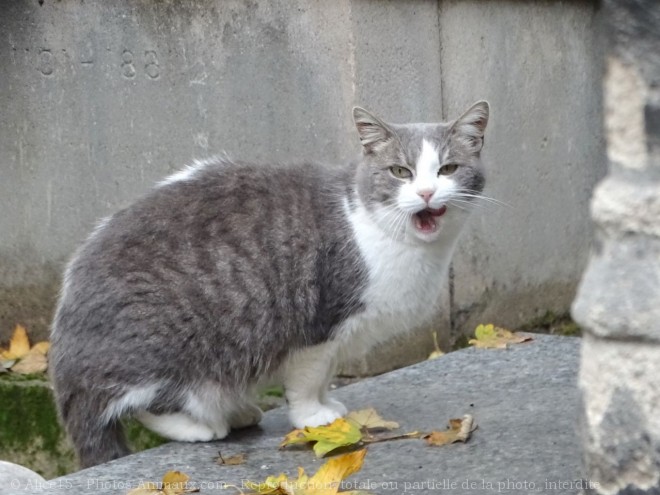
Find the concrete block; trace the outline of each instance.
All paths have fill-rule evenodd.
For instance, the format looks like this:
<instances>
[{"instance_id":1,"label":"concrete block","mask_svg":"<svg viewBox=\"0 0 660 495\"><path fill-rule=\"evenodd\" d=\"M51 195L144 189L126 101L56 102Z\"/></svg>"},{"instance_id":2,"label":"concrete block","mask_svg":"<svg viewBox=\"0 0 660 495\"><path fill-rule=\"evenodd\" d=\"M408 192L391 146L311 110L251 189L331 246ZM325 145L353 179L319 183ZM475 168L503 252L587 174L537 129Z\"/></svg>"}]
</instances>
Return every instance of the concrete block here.
<instances>
[{"instance_id":1,"label":"concrete block","mask_svg":"<svg viewBox=\"0 0 660 495\"><path fill-rule=\"evenodd\" d=\"M574 295L579 275L585 267L592 237L588 198L593 187L606 171L602 128L600 43L597 35L598 13L594 2L566 2L452 1L440 2L440 20L443 105L445 118L453 116L479 97L491 102L492 115L487 129L483 156L488 172L486 194L510 205L496 206L487 203L476 213L471 226L454 259L452 307L454 334L473 331L476 324L490 321L504 326L517 327L549 310L559 314L567 311Z\"/></svg>"},{"instance_id":2,"label":"concrete block","mask_svg":"<svg viewBox=\"0 0 660 495\"><path fill-rule=\"evenodd\" d=\"M598 493L608 494L627 493L657 493L654 489L660 489L660 420L660 384L657 379L660 374L660 345L605 340L588 335L584 337L580 374L580 386L583 399L584 415L582 424L585 460L585 475L601 483Z\"/></svg>"},{"instance_id":3,"label":"concrete block","mask_svg":"<svg viewBox=\"0 0 660 495\"><path fill-rule=\"evenodd\" d=\"M514 206L478 212L454 264L454 293L438 304L439 317L432 325L445 349L450 343L449 327L460 333L487 319L513 327L549 310L559 314L566 310L589 245L586 199L595 179L602 175L598 73L601 66L593 60L595 12L592 1L558 5L552 2L391 1L284 2L187 0L155 3L146 0L85 3L65 0L57 2L3 2L0 20L0 161L3 165L0 198L0 235L0 341L5 340L16 322L26 323L35 339L45 338L63 264L100 218L130 203L159 179L190 161L223 151L250 161L318 160L329 164L350 159L360 152L350 116L350 108L357 103L392 121L434 121L455 116L476 99L488 98L494 107L484 155L492 167L488 193ZM379 371L426 357L431 344L430 329L418 329L411 345L394 344L347 368L348 372Z\"/></svg>"}]
</instances>

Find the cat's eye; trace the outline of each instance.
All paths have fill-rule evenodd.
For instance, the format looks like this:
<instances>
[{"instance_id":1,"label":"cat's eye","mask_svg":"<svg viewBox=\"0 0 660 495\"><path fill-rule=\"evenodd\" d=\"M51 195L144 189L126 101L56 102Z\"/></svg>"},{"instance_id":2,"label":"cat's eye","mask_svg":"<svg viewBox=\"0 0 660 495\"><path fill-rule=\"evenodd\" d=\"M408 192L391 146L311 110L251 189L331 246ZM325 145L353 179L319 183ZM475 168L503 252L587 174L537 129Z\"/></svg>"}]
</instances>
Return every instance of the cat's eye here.
<instances>
[{"instance_id":1,"label":"cat's eye","mask_svg":"<svg viewBox=\"0 0 660 495\"><path fill-rule=\"evenodd\" d=\"M453 164L446 164L448 165L443 165L439 170L438 175L450 175L454 173L457 169L459 165Z\"/></svg>"},{"instance_id":2,"label":"cat's eye","mask_svg":"<svg viewBox=\"0 0 660 495\"><path fill-rule=\"evenodd\" d=\"M392 175L397 178L402 179L406 179L412 177L412 172L407 168L399 166L393 166L389 168L389 169Z\"/></svg>"}]
</instances>

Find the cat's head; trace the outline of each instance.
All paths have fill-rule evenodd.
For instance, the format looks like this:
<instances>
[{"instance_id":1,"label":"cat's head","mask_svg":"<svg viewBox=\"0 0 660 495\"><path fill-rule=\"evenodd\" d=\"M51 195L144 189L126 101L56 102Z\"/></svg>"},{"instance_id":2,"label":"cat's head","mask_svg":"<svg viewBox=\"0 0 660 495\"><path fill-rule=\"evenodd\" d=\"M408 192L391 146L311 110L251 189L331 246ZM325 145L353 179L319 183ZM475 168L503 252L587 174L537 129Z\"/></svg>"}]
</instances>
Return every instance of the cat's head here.
<instances>
[{"instance_id":1,"label":"cat's head","mask_svg":"<svg viewBox=\"0 0 660 495\"><path fill-rule=\"evenodd\" d=\"M428 124L388 124L358 106L352 112L363 149L363 156L357 173L358 193L370 216L381 228L394 237L432 242L442 238L445 230L448 236L461 227L484 186L485 178L480 156L489 115L489 104L483 100L472 105L460 118L448 123Z\"/></svg>"}]
</instances>

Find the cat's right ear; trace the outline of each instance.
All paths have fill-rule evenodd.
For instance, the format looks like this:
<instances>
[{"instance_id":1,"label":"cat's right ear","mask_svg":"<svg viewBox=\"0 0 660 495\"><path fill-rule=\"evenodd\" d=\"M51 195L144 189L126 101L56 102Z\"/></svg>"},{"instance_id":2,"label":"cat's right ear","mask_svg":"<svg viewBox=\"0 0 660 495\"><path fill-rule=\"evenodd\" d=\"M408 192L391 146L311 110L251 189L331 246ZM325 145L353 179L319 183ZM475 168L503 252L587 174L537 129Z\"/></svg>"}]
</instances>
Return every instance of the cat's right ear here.
<instances>
[{"instance_id":1,"label":"cat's right ear","mask_svg":"<svg viewBox=\"0 0 660 495\"><path fill-rule=\"evenodd\" d=\"M381 146L388 142L392 136L392 132L386 124L363 108L357 107L353 107L353 117L362 146L367 154L374 153Z\"/></svg>"}]
</instances>

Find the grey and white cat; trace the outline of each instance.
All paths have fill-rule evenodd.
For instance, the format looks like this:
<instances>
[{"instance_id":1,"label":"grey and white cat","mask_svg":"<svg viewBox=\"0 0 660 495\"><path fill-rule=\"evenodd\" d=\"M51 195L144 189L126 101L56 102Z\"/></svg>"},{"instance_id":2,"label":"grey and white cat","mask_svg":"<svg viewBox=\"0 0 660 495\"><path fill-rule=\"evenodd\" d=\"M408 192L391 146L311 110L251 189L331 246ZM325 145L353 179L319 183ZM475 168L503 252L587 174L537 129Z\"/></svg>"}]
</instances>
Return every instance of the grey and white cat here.
<instances>
[{"instance_id":1,"label":"grey and white cat","mask_svg":"<svg viewBox=\"0 0 660 495\"><path fill-rule=\"evenodd\" d=\"M140 200L102 222L78 251L66 270L61 296L52 328L51 370L59 411L84 468L128 454L119 419L131 415L159 434L178 441L205 441L224 438L231 429L257 424L262 413L252 400L253 389L265 380L279 379L284 384L293 426L326 424L346 413L346 407L326 394L340 352L365 352L369 347L428 322L434 315L458 236L485 183L480 156L490 106L481 100L454 122L435 124L387 124L361 108L352 111L364 152L359 162L334 168L316 164L257 166L220 158L200 163L166 179Z\"/></svg>"}]
</instances>

